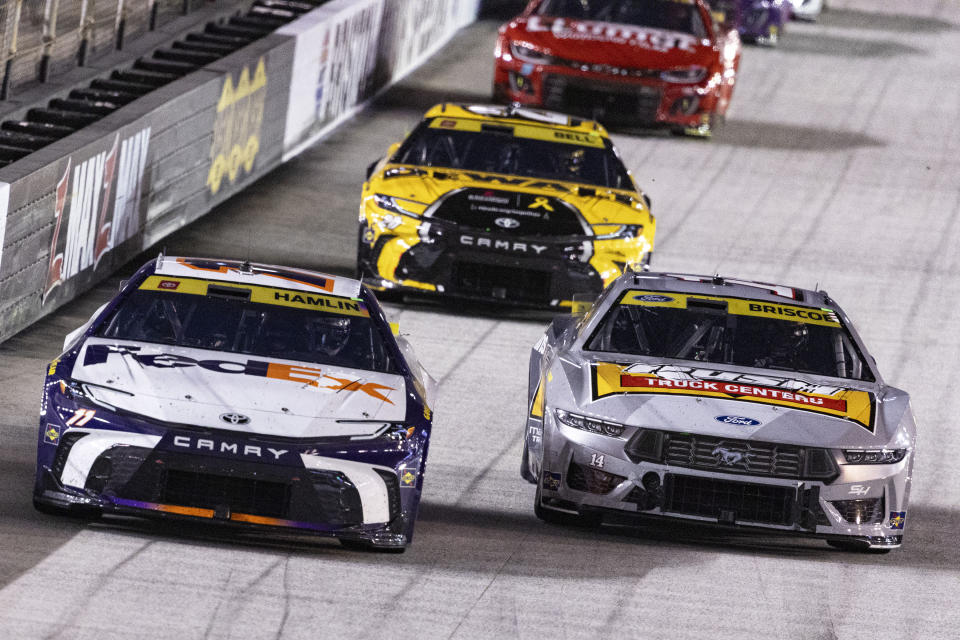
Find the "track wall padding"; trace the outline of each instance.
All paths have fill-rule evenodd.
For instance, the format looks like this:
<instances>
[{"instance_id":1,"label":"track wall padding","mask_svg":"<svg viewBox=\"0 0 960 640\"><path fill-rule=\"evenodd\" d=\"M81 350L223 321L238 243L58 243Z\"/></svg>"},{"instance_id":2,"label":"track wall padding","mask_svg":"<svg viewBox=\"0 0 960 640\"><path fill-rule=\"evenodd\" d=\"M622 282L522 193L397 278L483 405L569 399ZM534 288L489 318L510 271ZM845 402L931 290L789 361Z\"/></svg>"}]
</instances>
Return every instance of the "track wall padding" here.
<instances>
[{"instance_id":1,"label":"track wall padding","mask_svg":"<svg viewBox=\"0 0 960 640\"><path fill-rule=\"evenodd\" d=\"M480 0L334 0L269 36L153 92L72 135L0 169L0 342L76 297L175 230L199 218L352 115L369 98L416 67L463 26L475 19Z\"/></svg>"}]
</instances>

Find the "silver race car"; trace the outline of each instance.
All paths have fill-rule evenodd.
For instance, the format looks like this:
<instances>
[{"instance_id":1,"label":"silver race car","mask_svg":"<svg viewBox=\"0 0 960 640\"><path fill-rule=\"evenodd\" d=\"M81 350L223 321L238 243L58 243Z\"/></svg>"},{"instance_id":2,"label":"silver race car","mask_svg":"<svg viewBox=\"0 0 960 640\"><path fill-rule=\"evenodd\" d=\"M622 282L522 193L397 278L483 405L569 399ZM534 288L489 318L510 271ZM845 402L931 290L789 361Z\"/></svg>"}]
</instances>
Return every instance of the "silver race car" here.
<instances>
[{"instance_id":1,"label":"silver race car","mask_svg":"<svg viewBox=\"0 0 960 640\"><path fill-rule=\"evenodd\" d=\"M583 315L556 318L530 355L528 412L521 474L537 486L535 513L544 521L585 524L659 517L697 521L717 526L785 532L823 538L836 548L888 551L902 544L912 469L916 428L907 393L885 384L846 315L825 292L713 277L628 272L610 285Z\"/></svg>"}]
</instances>

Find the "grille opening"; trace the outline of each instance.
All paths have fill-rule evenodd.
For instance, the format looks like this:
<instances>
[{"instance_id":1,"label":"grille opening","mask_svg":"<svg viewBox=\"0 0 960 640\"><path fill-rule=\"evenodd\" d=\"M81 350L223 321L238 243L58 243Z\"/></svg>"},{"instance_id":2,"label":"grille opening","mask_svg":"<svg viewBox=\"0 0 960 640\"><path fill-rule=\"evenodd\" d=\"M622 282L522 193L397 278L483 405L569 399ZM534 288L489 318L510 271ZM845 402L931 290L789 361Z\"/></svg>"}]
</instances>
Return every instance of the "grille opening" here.
<instances>
[{"instance_id":1,"label":"grille opening","mask_svg":"<svg viewBox=\"0 0 960 640\"><path fill-rule=\"evenodd\" d=\"M666 474L663 511L722 520L727 523L748 522L786 526L793 526L797 490L796 488L728 481L673 474Z\"/></svg>"},{"instance_id":2,"label":"grille opening","mask_svg":"<svg viewBox=\"0 0 960 640\"><path fill-rule=\"evenodd\" d=\"M572 489L597 494L608 494L627 478L587 466L577 464L571 460L566 476L567 485Z\"/></svg>"},{"instance_id":3,"label":"grille opening","mask_svg":"<svg viewBox=\"0 0 960 640\"><path fill-rule=\"evenodd\" d=\"M551 298L551 276L549 272L478 263L459 262L454 265L453 281L456 292L517 301L528 301L547 304Z\"/></svg>"},{"instance_id":4,"label":"grille opening","mask_svg":"<svg viewBox=\"0 0 960 640\"><path fill-rule=\"evenodd\" d=\"M387 489L390 521L392 522L401 514L401 502L399 481L395 473L380 469L373 469L383 480Z\"/></svg>"},{"instance_id":5,"label":"grille opening","mask_svg":"<svg viewBox=\"0 0 960 640\"><path fill-rule=\"evenodd\" d=\"M693 468L735 474L782 478L819 480L829 483L837 477L839 471L830 451L826 449L776 443L724 438L695 434L644 429L637 432L625 446L625 453L634 463L643 460L679 467Z\"/></svg>"},{"instance_id":6,"label":"grille opening","mask_svg":"<svg viewBox=\"0 0 960 640\"><path fill-rule=\"evenodd\" d=\"M842 518L846 521L853 524L877 524L882 522L884 517L883 498L877 498L831 501L831 505L836 508Z\"/></svg>"},{"instance_id":7,"label":"grille opening","mask_svg":"<svg viewBox=\"0 0 960 640\"><path fill-rule=\"evenodd\" d=\"M60 440L51 469L54 477L60 480L68 457L71 450L77 441L90 434L86 432L69 432L61 436Z\"/></svg>"},{"instance_id":8,"label":"grille opening","mask_svg":"<svg viewBox=\"0 0 960 640\"><path fill-rule=\"evenodd\" d=\"M231 511L266 517L284 518L288 511L290 496L290 485L280 482L196 472L184 471L170 469L166 471L159 500L163 503L214 510L225 505L230 507Z\"/></svg>"}]
</instances>

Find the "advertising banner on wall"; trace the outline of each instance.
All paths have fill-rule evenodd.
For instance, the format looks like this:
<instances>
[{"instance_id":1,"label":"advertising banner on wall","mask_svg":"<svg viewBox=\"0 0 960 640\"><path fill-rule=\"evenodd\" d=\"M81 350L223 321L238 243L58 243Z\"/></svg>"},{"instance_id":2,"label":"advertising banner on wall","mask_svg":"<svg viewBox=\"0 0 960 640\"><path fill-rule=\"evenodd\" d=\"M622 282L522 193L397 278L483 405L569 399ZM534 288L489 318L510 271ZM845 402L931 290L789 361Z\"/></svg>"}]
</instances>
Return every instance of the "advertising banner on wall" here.
<instances>
[{"instance_id":1,"label":"advertising banner on wall","mask_svg":"<svg viewBox=\"0 0 960 640\"><path fill-rule=\"evenodd\" d=\"M8 183L0 182L0 278L2 278L3 272L3 250L5 238L7 213L8 213L10 186Z\"/></svg>"},{"instance_id":2,"label":"advertising banner on wall","mask_svg":"<svg viewBox=\"0 0 960 640\"><path fill-rule=\"evenodd\" d=\"M143 212L140 206L142 183L149 150L151 126L141 126L116 134L102 143L102 149L68 156L64 162L61 176L56 185L52 215L54 222L50 247L46 280L43 287L41 303L45 303L56 288L85 270L96 270L105 254L138 234L143 226Z\"/></svg>"},{"instance_id":3,"label":"advertising banner on wall","mask_svg":"<svg viewBox=\"0 0 960 640\"><path fill-rule=\"evenodd\" d=\"M376 89L374 79L383 10L383 0L335 0L322 8L280 29L278 34L296 37L293 72L284 138L284 160L297 154L355 107L371 96Z\"/></svg>"}]
</instances>

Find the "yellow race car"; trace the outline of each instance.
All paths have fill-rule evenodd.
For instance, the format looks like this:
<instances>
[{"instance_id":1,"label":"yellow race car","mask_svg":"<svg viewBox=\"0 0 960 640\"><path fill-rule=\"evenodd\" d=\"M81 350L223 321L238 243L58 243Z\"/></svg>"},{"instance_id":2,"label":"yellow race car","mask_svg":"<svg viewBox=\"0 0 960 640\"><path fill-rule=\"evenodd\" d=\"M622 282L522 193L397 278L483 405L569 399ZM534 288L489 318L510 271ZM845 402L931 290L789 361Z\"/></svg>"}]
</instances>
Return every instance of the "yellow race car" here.
<instances>
[{"instance_id":1,"label":"yellow race car","mask_svg":"<svg viewBox=\"0 0 960 640\"><path fill-rule=\"evenodd\" d=\"M638 189L602 125L556 113L512 106L446 104L433 107L404 141L391 146L386 157L370 166L363 188L359 219L358 270L365 284L378 291L426 293L536 307L571 306L574 294L596 295L626 269L648 264L653 247L655 220L649 209L649 199Z\"/></svg>"}]
</instances>

